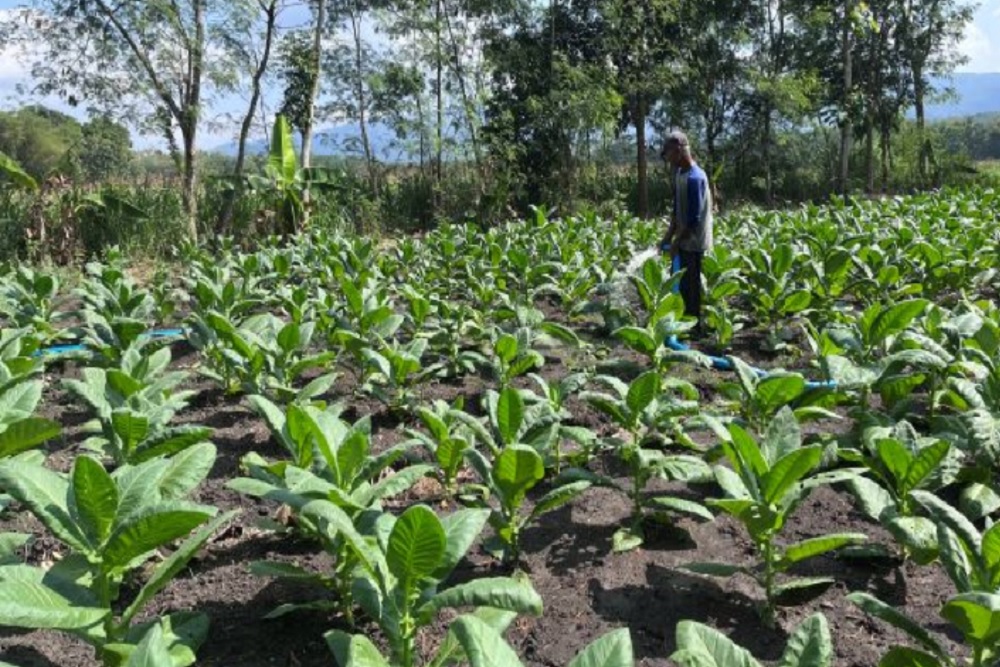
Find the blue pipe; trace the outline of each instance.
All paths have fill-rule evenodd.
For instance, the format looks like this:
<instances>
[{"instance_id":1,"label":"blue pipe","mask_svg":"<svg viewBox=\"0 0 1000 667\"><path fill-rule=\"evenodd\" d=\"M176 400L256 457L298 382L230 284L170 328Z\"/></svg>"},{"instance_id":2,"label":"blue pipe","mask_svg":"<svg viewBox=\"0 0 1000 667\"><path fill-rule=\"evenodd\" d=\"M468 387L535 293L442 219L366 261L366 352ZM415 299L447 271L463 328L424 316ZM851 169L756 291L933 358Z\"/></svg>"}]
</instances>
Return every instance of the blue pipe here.
<instances>
[{"instance_id":1,"label":"blue pipe","mask_svg":"<svg viewBox=\"0 0 1000 667\"><path fill-rule=\"evenodd\" d=\"M714 369L728 371L735 371L734 364L728 358L707 355ZM837 389L837 382L832 381L806 381L806 390L827 389ZM690 347L680 342L675 335L670 335L664 342L666 346L675 351L690 351ZM769 376L769 372L753 366L749 367L757 377L762 379ZM672 258L671 272L675 273L681 270L680 257L676 256ZM669 252L669 245L664 244L660 246L660 250L665 253ZM673 289L675 293L679 293L679 283Z\"/></svg>"},{"instance_id":2,"label":"blue pipe","mask_svg":"<svg viewBox=\"0 0 1000 667\"><path fill-rule=\"evenodd\" d=\"M66 344L54 345L39 349L31 356L55 356L79 352L86 352L90 348L85 344L76 343L72 344ZM179 338L183 338L187 336L184 329L166 329L154 330L140 334L140 338L146 338L156 340Z\"/></svg>"}]
</instances>

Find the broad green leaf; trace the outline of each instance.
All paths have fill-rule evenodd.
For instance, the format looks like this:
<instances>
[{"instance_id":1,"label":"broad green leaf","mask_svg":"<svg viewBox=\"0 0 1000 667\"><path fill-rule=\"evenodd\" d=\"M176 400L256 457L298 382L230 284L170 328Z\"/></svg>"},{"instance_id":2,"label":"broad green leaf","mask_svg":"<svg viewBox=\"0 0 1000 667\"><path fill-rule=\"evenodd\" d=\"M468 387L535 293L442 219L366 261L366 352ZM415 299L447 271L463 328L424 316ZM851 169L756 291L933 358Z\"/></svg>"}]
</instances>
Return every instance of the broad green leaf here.
<instances>
[{"instance_id":1,"label":"broad green leaf","mask_svg":"<svg viewBox=\"0 0 1000 667\"><path fill-rule=\"evenodd\" d=\"M713 513L700 503L680 498L667 496L658 496L647 500L647 506L655 510L668 511L699 518L708 521L712 521L715 517Z\"/></svg>"},{"instance_id":2,"label":"broad green leaf","mask_svg":"<svg viewBox=\"0 0 1000 667\"><path fill-rule=\"evenodd\" d=\"M867 344L872 345L881 343L888 337L899 333L908 327L911 322L927 308L929 301L922 299L915 299L896 304L881 311L876 317L868 330L864 332Z\"/></svg>"},{"instance_id":3,"label":"broad green leaf","mask_svg":"<svg viewBox=\"0 0 1000 667\"><path fill-rule=\"evenodd\" d=\"M272 130L271 145L268 160L268 166L273 175L279 178L282 186L287 187L294 183L297 169L297 163L290 125L285 116L279 114L275 118Z\"/></svg>"},{"instance_id":4,"label":"broad green leaf","mask_svg":"<svg viewBox=\"0 0 1000 667\"><path fill-rule=\"evenodd\" d=\"M772 465L788 453L799 448L801 444L801 428L793 410L786 406L781 408L770 421L764 434L762 448L768 463Z\"/></svg>"},{"instance_id":5,"label":"broad green leaf","mask_svg":"<svg viewBox=\"0 0 1000 667\"><path fill-rule=\"evenodd\" d=\"M122 441L123 454L127 460L135 448L146 436L149 431L149 419L143 415L134 413L130 410L116 410L112 415L112 422L115 433Z\"/></svg>"},{"instance_id":6,"label":"broad green leaf","mask_svg":"<svg viewBox=\"0 0 1000 667\"><path fill-rule=\"evenodd\" d=\"M908 491L917 488L927 477L933 473L948 454L950 446L947 442L940 440L921 449L914 458L907 471L903 484L903 488Z\"/></svg>"},{"instance_id":7,"label":"broad green leaf","mask_svg":"<svg viewBox=\"0 0 1000 667\"><path fill-rule=\"evenodd\" d=\"M517 617L516 613L486 607L482 607L465 616L473 616L490 627L498 634L503 636L509 626ZM452 625L434 659L429 663L427 667L442 667L453 664L461 658L463 650L454 631L454 625Z\"/></svg>"},{"instance_id":8,"label":"broad green leaf","mask_svg":"<svg viewBox=\"0 0 1000 667\"><path fill-rule=\"evenodd\" d=\"M863 512L870 518L877 521L887 509L895 506L895 502L891 494L878 484L870 479L865 477L857 476L847 481L848 488L854 496Z\"/></svg>"},{"instance_id":9,"label":"broad green leaf","mask_svg":"<svg viewBox=\"0 0 1000 667\"><path fill-rule=\"evenodd\" d=\"M123 667L176 667L170 652L169 644L164 635L161 625L157 623L148 630L142 640L130 655Z\"/></svg>"},{"instance_id":10,"label":"broad green leaf","mask_svg":"<svg viewBox=\"0 0 1000 667\"><path fill-rule=\"evenodd\" d=\"M80 630L99 625L110 612L110 609L77 606L64 596L40 582L0 580L0 625L27 628L72 630Z\"/></svg>"},{"instance_id":11,"label":"broad green leaf","mask_svg":"<svg viewBox=\"0 0 1000 667\"><path fill-rule=\"evenodd\" d=\"M563 485L554 489L541 498L535 505L529 517L528 522L542 514L557 508L569 502L591 486L591 482L585 480L581 480Z\"/></svg>"},{"instance_id":12,"label":"broad green leaf","mask_svg":"<svg viewBox=\"0 0 1000 667\"><path fill-rule=\"evenodd\" d=\"M972 523L956 509L930 492L921 490L911 491L910 496L923 506L935 520L944 523L962 539L974 553L982 551L981 535Z\"/></svg>"},{"instance_id":13,"label":"broad green leaf","mask_svg":"<svg viewBox=\"0 0 1000 667\"><path fill-rule=\"evenodd\" d=\"M767 472L769 467L758 445L746 431L736 424L729 424L729 430L732 439L731 443L722 442L734 466L739 470L748 468L753 478L758 479L763 477ZM741 476L745 485L748 480L742 473ZM748 487L752 494L754 489Z\"/></svg>"},{"instance_id":14,"label":"broad green leaf","mask_svg":"<svg viewBox=\"0 0 1000 667\"><path fill-rule=\"evenodd\" d=\"M521 667L521 663L516 653L497 631L484 622L472 616L465 615L460 617L453 623L451 628L464 651L467 659L472 667Z\"/></svg>"},{"instance_id":15,"label":"broad green leaf","mask_svg":"<svg viewBox=\"0 0 1000 667\"><path fill-rule=\"evenodd\" d=\"M864 543L867 539L867 535L856 533L848 534L832 534L804 540L788 546L784 550L781 561L785 567L846 546Z\"/></svg>"},{"instance_id":16,"label":"broad green leaf","mask_svg":"<svg viewBox=\"0 0 1000 667\"><path fill-rule=\"evenodd\" d=\"M390 572L403 583L403 588L408 590L416 580L433 573L439 566L446 553L446 537L440 521L431 509L422 505L415 505L406 510L396 521L389 538L386 559Z\"/></svg>"},{"instance_id":17,"label":"broad green leaf","mask_svg":"<svg viewBox=\"0 0 1000 667\"><path fill-rule=\"evenodd\" d=\"M626 404L632 415L637 415L643 412L656 398L660 389L660 380L659 373L655 371L649 371L636 378L629 386L626 396Z\"/></svg>"},{"instance_id":18,"label":"broad green leaf","mask_svg":"<svg viewBox=\"0 0 1000 667\"><path fill-rule=\"evenodd\" d=\"M994 523L982 536L982 543L981 552L984 563L988 568L997 570L1000 574L1000 523Z\"/></svg>"},{"instance_id":19,"label":"broad green leaf","mask_svg":"<svg viewBox=\"0 0 1000 667\"><path fill-rule=\"evenodd\" d=\"M117 511L119 498L117 486L101 464L87 456L80 456L75 460L71 475L71 484L69 496L69 511L91 539L96 550L109 536Z\"/></svg>"},{"instance_id":20,"label":"broad green leaf","mask_svg":"<svg viewBox=\"0 0 1000 667\"><path fill-rule=\"evenodd\" d=\"M634 663L634 658L630 632L628 628L620 628L604 635L587 646L571 661L567 667L632 667Z\"/></svg>"},{"instance_id":21,"label":"broad green leaf","mask_svg":"<svg viewBox=\"0 0 1000 667\"><path fill-rule=\"evenodd\" d=\"M523 422L525 408L523 399L518 391L511 387L507 387L501 392L497 401L497 425L500 437L503 443L509 445L516 442Z\"/></svg>"},{"instance_id":22,"label":"broad green leaf","mask_svg":"<svg viewBox=\"0 0 1000 667\"><path fill-rule=\"evenodd\" d=\"M778 503L793 486L816 467L822 458L822 449L817 446L812 446L793 451L778 460L762 480L762 492L764 500L769 503Z\"/></svg>"},{"instance_id":23,"label":"broad green leaf","mask_svg":"<svg viewBox=\"0 0 1000 667\"><path fill-rule=\"evenodd\" d=\"M922 564L929 564L937 555L938 549L936 524L925 517L895 516L883 516L882 521L883 525L895 538L898 542L907 547L915 561Z\"/></svg>"},{"instance_id":24,"label":"broad green leaf","mask_svg":"<svg viewBox=\"0 0 1000 667\"><path fill-rule=\"evenodd\" d=\"M314 522L324 534L325 538L331 542L338 537L344 539L352 548L369 571L381 570L384 566L380 552L372 546L366 540L358 531L351 519L345 511L332 502L325 500L314 500L305 504L300 511L302 517Z\"/></svg>"},{"instance_id":25,"label":"broad green leaf","mask_svg":"<svg viewBox=\"0 0 1000 667\"><path fill-rule=\"evenodd\" d=\"M185 502L172 501L156 505L148 506L138 512L131 514L121 523L116 525L103 550L104 562L107 567L114 569L122 569L137 557L186 535L211 518L213 513L211 509Z\"/></svg>"},{"instance_id":26,"label":"broad green leaf","mask_svg":"<svg viewBox=\"0 0 1000 667\"><path fill-rule=\"evenodd\" d=\"M968 640L970 638L985 644L994 644L1000 635L1000 595L983 592L970 592L959 594L949 599L941 610L941 615L957 627Z\"/></svg>"},{"instance_id":27,"label":"broad green leaf","mask_svg":"<svg viewBox=\"0 0 1000 667\"><path fill-rule=\"evenodd\" d=\"M901 484L906 477L908 471L912 460L912 455L902 443L895 439L881 439L876 443L876 448L879 458L895 480L897 484Z\"/></svg>"},{"instance_id":28,"label":"broad green leaf","mask_svg":"<svg viewBox=\"0 0 1000 667\"><path fill-rule=\"evenodd\" d=\"M494 467L493 476L495 483L503 495L504 504L511 507L518 507L528 491L544 477L544 464L540 455L533 449L524 445L513 445L505 448L497 459Z\"/></svg>"},{"instance_id":29,"label":"broad green leaf","mask_svg":"<svg viewBox=\"0 0 1000 667\"><path fill-rule=\"evenodd\" d=\"M0 435L0 459L14 456L58 436L61 432L61 427L59 423L51 420L37 417L31 417L9 424Z\"/></svg>"},{"instance_id":30,"label":"broad green leaf","mask_svg":"<svg viewBox=\"0 0 1000 667\"><path fill-rule=\"evenodd\" d=\"M811 303L812 297L811 292L804 290L799 290L788 295L784 300L780 309L782 313L788 315L798 313L808 308Z\"/></svg>"},{"instance_id":31,"label":"broad green leaf","mask_svg":"<svg viewBox=\"0 0 1000 667\"><path fill-rule=\"evenodd\" d=\"M962 490L959 506L962 513L973 520L979 520L997 511L1000 507L1000 495L987 485L978 483L971 483Z\"/></svg>"},{"instance_id":32,"label":"broad green leaf","mask_svg":"<svg viewBox=\"0 0 1000 667\"><path fill-rule=\"evenodd\" d=\"M786 375L782 376L769 376L759 382L754 392L754 399L765 413L770 413L785 405L803 393L806 385L803 377L799 375Z\"/></svg>"},{"instance_id":33,"label":"broad green leaf","mask_svg":"<svg viewBox=\"0 0 1000 667\"><path fill-rule=\"evenodd\" d=\"M928 653L913 648L896 646L891 648L881 660L878 667L944 667L944 663L934 656Z\"/></svg>"},{"instance_id":34,"label":"broad green leaf","mask_svg":"<svg viewBox=\"0 0 1000 667\"><path fill-rule=\"evenodd\" d=\"M376 646L363 635L351 635L339 630L332 630L323 635L334 656L339 667L392 667L388 661L383 657Z\"/></svg>"},{"instance_id":35,"label":"broad green leaf","mask_svg":"<svg viewBox=\"0 0 1000 667\"><path fill-rule=\"evenodd\" d=\"M73 519L68 511L67 502L69 483L64 477L41 466L14 460L0 461L0 487L29 509L55 537L81 553L87 553L89 549L88 542L81 528Z\"/></svg>"},{"instance_id":36,"label":"broad green leaf","mask_svg":"<svg viewBox=\"0 0 1000 667\"><path fill-rule=\"evenodd\" d=\"M530 584L505 577L499 578L485 577L451 587L437 594L419 608L417 617L429 623L442 609L466 607L489 607L537 616L541 615L543 608L543 600Z\"/></svg>"},{"instance_id":37,"label":"broad green leaf","mask_svg":"<svg viewBox=\"0 0 1000 667\"><path fill-rule=\"evenodd\" d=\"M825 618L820 612L809 617L798 626L789 639L785 650L777 667L830 667L833 655L833 646L827 622Z\"/></svg>"},{"instance_id":38,"label":"broad green leaf","mask_svg":"<svg viewBox=\"0 0 1000 667\"><path fill-rule=\"evenodd\" d=\"M723 634L712 628L693 621L683 620L676 626L676 643L678 650L669 657L681 667L761 667L748 651L737 645Z\"/></svg>"},{"instance_id":39,"label":"broad green leaf","mask_svg":"<svg viewBox=\"0 0 1000 667\"><path fill-rule=\"evenodd\" d=\"M188 496L202 482L206 479L216 460L217 450L214 444L207 442L202 442L177 453L169 459L169 463L159 480L157 485L162 500L179 500Z\"/></svg>"},{"instance_id":40,"label":"broad green leaf","mask_svg":"<svg viewBox=\"0 0 1000 667\"><path fill-rule=\"evenodd\" d=\"M441 521L446 540L445 554L439 566L434 572L433 577L438 580L444 580L458 564L481 533L490 515L490 509L477 509L469 508L459 510L443 517Z\"/></svg>"},{"instance_id":41,"label":"broad green leaf","mask_svg":"<svg viewBox=\"0 0 1000 667\"><path fill-rule=\"evenodd\" d=\"M15 160L4 153L0 152L0 174L9 179L18 186L24 189L33 191L38 189L38 184Z\"/></svg>"},{"instance_id":42,"label":"broad green leaf","mask_svg":"<svg viewBox=\"0 0 1000 667\"><path fill-rule=\"evenodd\" d=\"M122 623L129 623L155 595L166 587L219 529L239 514L239 510L233 510L217 516L191 536L165 560L159 563L133 601L122 615Z\"/></svg>"},{"instance_id":43,"label":"broad green leaf","mask_svg":"<svg viewBox=\"0 0 1000 667\"><path fill-rule=\"evenodd\" d=\"M920 625L891 606L866 593L860 592L855 592L847 595L847 599L868 614L878 618L903 631L918 642L922 646L938 656L947 656L947 654L936 640Z\"/></svg>"},{"instance_id":44,"label":"broad green leaf","mask_svg":"<svg viewBox=\"0 0 1000 667\"><path fill-rule=\"evenodd\" d=\"M662 343L655 340L646 330L632 326L627 326L618 329L613 332L612 336L620 339L625 345L639 353L648 356L654 355L659 347Z\"/></svg>"},{"instance_id":45,"label":"broad green leaf","mask_svg":"<svg viewBox=\"0 0 1000 667\"><path fill-rule=\"evenodd\" d=\"M972 566L965 549L954 533L945 524L937 524L937 543L940 560L958 592L966 592L976 588L972 582Z\"/></svg>"}]
</instances>

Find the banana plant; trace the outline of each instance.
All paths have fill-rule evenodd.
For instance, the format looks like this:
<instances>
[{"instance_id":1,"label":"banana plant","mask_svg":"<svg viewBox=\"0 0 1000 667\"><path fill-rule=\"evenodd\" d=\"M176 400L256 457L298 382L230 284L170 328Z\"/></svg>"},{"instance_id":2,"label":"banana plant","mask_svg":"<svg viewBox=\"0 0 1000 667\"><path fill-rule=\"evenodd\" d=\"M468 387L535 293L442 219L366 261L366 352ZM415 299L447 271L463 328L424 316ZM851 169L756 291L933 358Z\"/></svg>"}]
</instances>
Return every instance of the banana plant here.
<instances>
[{"instance_id":1,"label":"banana plant","mask_svg":"<svg viewBox=\"0 0 1000 667\"><path fill-rule=\"evenodd\" d=\"M823 449L818 445L803 447L798 422L790 409L784 408L771 422L760 445L737 424L729 424L730 439L723 441L722 446L731 468L719 465L714 468L716 481L726 494L726 498L708 500L707 504L732 516L744 525L757 550L759 562L751 568L720 563L691 563L682 567L696 573L725 577L743 573L753 577L765 592L762 617L769 628L774 626L776 607L787 594L827 586L834 580L825 577L794 579L779 583L778 575L786 572L797 563L846 546L860 544L867 539L864 534L846 533L822 535L785 546L778 545L777 540L788 519L801 502L819 485L845 481L855 476L858 471L849 469L813 474L823 458Z\"/></svg>"},{"instance_id":2,"label":"banana plant","mask_svg":"<svg viewBox=\"0 0 1000 667\"><path fill-rule=\"evenodd\" d=\"M207 475L215 459L215 448L208 443L192 448L169 460L160 458L135 466L122 466L110 475L98 461L85 455L77 458L68 476L54 472L39 465L13 460L0 461L0 487L21 502L67 551L67 555L49 568L17 564L0 565L0 622L5 626L53 629L71 633L95 647L97 658L107 667L125 666L151 629L159 626L169 647L169 660L161 664L182 667L194 664L197 649L207 636L208 620L204 613L176 612L154 620L138 621L143 609L184 569L188 562L235 512L219 515L214 507L195 504L185 499ZM137 571L154 562L153 571L133 597L123 599L127 581ZM159 550L181 539L185 540L167 556L161 556Z\"/></svg>"},{"instance_id":3,"label":"banana plant","mask_svg":"<svg viewBox=\"0 0 1000 667\"><path fill-rule=\"evenodd\" d=\"M508 578L482 578L445 588L443 584L479 534L489 514L487 510L461 510L441 520L429 507L414 504L397 518L388 513L375 518L374 539L355 539L357 550L361 555L355 587L356 598L368 616L376 622L389 649L389 657L384 657L377 651L366 651L365 657L356 656L356 647L373 648L365 635L351 635L341 631L332 631L325 636L341 664L388 664L411 667L417 664L416 640L420 630L431 625L442 611L464 607L489 607L502 611L540 615L542 611L542 600L527 580ZM317 501L304 509L324 531L345 530L347 518L332 503Z\"/></svg>"},{"instance_id":4,"label":"banana plant","mask_svg":"<svg viewBox=\"0 0 1000 667\"><path fill-rule=\"evenodd\" d=\"M761 663L756 660L749 651L739 646L724 634L706 625L685 619L676 626L676 644L678 648L669 658L680 667L761 667ZM833 645L825 615L817 613L807 618L794 630L778 663L782 667L830 667L833 663Z\"/></svg>"},{"instance_id":5,"label":"banana plant","mask_svg":"<svg viewBox=\"0 0 1000 667\"><path fill-rule=\"evenodd\" d=\"M674 481L696 482L711 478L711 470L701 457L679 454L668 454L661 450L643 446L655 440L661 412L672 413L677 403L666 396L664 383L656 371L647 371L627 385L619 379L609 376L597 376L594 381L606 385L612 393L585 391L580 397L609 418L622 432L622 436L611 441L621 459L629 468L631 478L629 486L620 486L613 480L580 470L567 470L570 477L580 477L617 490L626 495L632 503L631 524L616 531L613 539L614 551L626 551L639 547L644 540L643 523L647 518L646 510L652 510L654 518L664 518L667 513L679 513L705 520L713 520L713 514L699 503L681 498L661 495L647 497L645 490L651 480L656 477Z\"/></svg>"}]
</instances>

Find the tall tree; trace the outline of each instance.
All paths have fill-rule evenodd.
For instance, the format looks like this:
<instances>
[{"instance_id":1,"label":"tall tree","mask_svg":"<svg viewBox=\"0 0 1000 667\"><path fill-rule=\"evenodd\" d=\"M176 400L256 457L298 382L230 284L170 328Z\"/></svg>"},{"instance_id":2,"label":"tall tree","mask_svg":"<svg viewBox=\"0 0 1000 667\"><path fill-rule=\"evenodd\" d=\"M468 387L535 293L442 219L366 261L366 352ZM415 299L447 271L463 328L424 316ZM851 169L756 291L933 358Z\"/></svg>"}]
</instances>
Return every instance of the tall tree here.
<instances>
[{"instance_id":1,"label":"tall tree","mask_svg":"<svg viewBox=\"0 0 1000 667\"><path fill-rule=\"evenodd\" d=\"M231 5L227 0L155 0L115 3L104 0L37 0L35 20L23 24L21 38L32 40L33 74L41 93L60 94L73 105L82 102L146 128L150 117L156 129L167 140L182 175L182 195L188 219L187 229L190 239L197 240L197 169L196 142L205 101L204 96L207 81L223 63L217 59L205 60L209 47L209 21L225 14ZM177 133L182 141L179 147L176 142Z\"/></svg>"},{"instance_id":2,"label":"tall tree","mask_svg":"<svg viewBox=\"0 0 1000 667\"><path fill-rule=\"evenodd\" d=\"M966 27L972 18L975 6L961 0L901 0L899 37L903 53L911 72L917 129L920 141L918 167L921 178L925 179L927 175L927 164L931 154L930 145L925 132L925 105L929 96L936 92L931 78L948 75L958 66L968 60L956 48L963 36Z\"/></svg>"}]
</instances>

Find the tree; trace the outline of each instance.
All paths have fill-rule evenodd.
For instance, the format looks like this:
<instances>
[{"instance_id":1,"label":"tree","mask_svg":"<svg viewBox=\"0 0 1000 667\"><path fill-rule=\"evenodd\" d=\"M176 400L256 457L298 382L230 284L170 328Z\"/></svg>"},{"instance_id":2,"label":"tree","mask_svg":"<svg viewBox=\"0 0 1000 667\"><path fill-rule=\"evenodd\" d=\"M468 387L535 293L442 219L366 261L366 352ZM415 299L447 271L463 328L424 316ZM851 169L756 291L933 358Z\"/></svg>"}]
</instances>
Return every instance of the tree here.
<instances>
[{"instance_id":1,"label":"tree","mask_svg":"<svg viewBox=\"0 0 1000 667\"><path fill-rule=\"evenodd\" d=\"M911 72L917 129L921 145L918 160L918 168L921 179L926 178L928 160L930 156L930 144L925 135L925 102L935 91L931 78L946 76L968 59L956 49L966 27L972 18L975 7L960 0L900 0L900 19L899 36L902 52Z\"/></svg>"},{"instance_id":2,"label":"tree","mask_svg":"<svg viewBox=\"0 0 1000 667\"><path fill-rule=\"evenodd\" d=\"M197 240L197 138L209 86L231 74L233 65L211 40L212 26L228 24L233 11L243 11L243 4L224 0L155 0L115 3L105 0L37 0L34 11L20 27L20 38L32 41L32 75L38 83L37 93L62 95L70 104L84 103L145 130L154 130L166 139L182 177L182 196L188 220L187 231L191 240ZM214 57L205 58L211 49Z\"/></svg>"},{"instance_id":3,"label":"tree","mask_svg":"<svg viewBox=\"0 0 1000 667\"><path fill-rule=\"evenodd\" d=\"M129 130L124 126L104 116L99 116L82 125L82 136L78 150L79 160L84 178L90 182L99 182L128 175L132 162L132 143Z\"/></svg>"},{"instance_id":4,"label":"tree","mask_svg":"<svg viewBox=\"0 0 1000 667\"><path fill-rule=\"evenodd\" d=\"M24 171L40 182L51 175L75 176L79 169L77 149L83 138L83 131L77 120L63 113L34 104L12 112L0 112L0 152L18 162Z\"/></svg>"}]
</instances>

